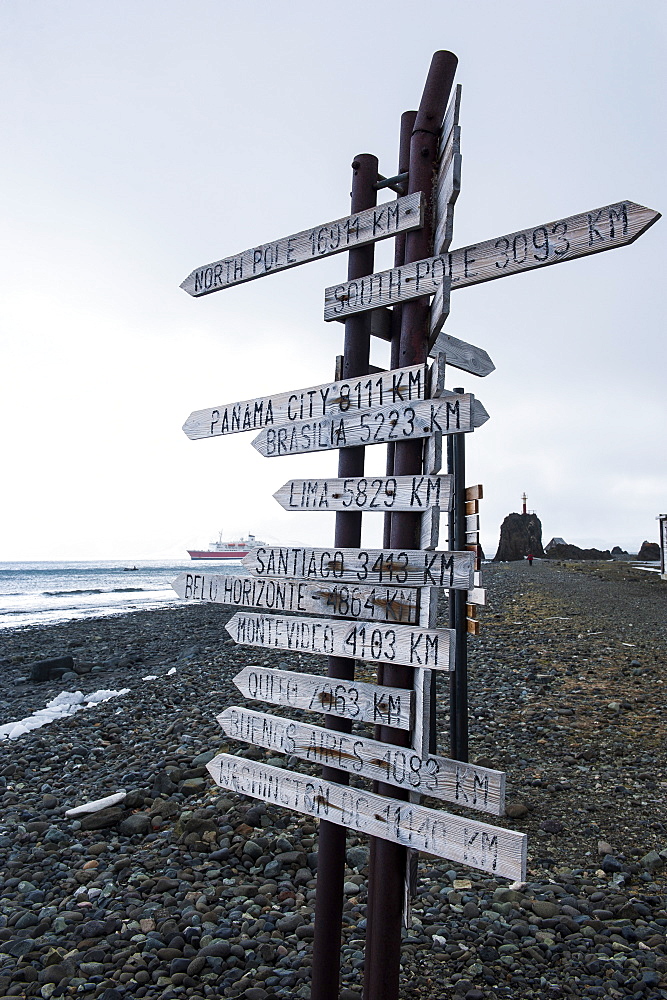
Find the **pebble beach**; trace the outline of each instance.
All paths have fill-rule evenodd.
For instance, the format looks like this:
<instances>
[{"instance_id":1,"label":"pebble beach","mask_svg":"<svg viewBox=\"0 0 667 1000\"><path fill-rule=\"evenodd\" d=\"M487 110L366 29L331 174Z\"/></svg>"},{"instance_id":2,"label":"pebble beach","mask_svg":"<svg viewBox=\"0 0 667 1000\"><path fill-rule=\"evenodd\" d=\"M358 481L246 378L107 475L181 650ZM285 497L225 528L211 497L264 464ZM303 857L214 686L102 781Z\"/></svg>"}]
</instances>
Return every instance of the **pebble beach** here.
<instances>
[{"instance_id":1,"label":"pebble beach","mask_svg":"<svg viewBox=\"0 0 667 1000\"><path fill-rule=\"evenodd\" d=\"M228 740L214 717L229 705L245 703L231 679L248 664L324 673L323 659L234 645L223 626L236 609L206 604L175 605L106 617L5 631L0 638L0 727L27 718L63 693L123 692L0 744L0 997L161 998L309 998L318 841L317 820L226 791L214 785L205 764L221 750L307 771L308 765ZM406 1000L510 998L604 997L664 1000L667 989L667 583L626 563L557 563L537 561L483 566L488 606L480 611L481 634L469 641L470 760L507 774L507 813L503 818L472 816L528 834L528 881L517 883L422 854L411 921L403 936L400 996ZM342 949L341 1000L361 1000L367 881L368 840L349 830ZM448 754L447 690L440 678L438 753ZM34 662L69 655L74 665L35 681ZM122 792L120 800L101 811L66 815L72 808ZM373 680L373 665L360 665L358 679ZM427 799L426 805L458 812L457 807ZM278 714L277 706L246 705Z\"/></svg>"}]
</instances>

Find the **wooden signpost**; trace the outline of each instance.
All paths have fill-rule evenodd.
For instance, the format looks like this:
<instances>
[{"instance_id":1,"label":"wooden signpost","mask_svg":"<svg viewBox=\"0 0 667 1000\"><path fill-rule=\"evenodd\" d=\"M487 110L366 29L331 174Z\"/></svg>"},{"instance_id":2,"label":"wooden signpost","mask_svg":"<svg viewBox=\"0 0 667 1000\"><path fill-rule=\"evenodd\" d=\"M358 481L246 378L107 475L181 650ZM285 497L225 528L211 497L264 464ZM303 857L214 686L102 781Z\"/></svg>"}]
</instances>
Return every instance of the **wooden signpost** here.
<instances>
[{"instance_id":1,"label":"wooden signpost","mask_svg":"<svg viewBox=\"0 0 667 1000\"><path fill-rule=\"evenodd\" d=\"M335 382L217 406L192 412L183 426L184 433L192 440L221 436L311 420L391 405L404 404L426 398L426 368L424 364L377 373L372 376L345 381L341 379Z\"/></svg>"},{"instance_id":2,"label":"wooden signpost","mask_svg":"<svg viewBox=\"0 0 667 1000\"><path fill-rule=\"evenodd\" d=\"M237 643L271 649L280 649L295 652L356 658L372 662L391 663L449 671L454 669L453 648L451 630L430 630L415 626L396 625L275 615L255 614L239 611L226 623L225 629Z\"/></svg>"},{"instance_id":3,"label":"wooden signpost","mask_svg":"<svg viewBox=\"0 0 667 1000\"><path fill-rule=\"evenodd\" d=\"M355 681L346 681L293 671L255 666L246 666L232 680L243 695L254 700L336 716L354 721L385 725L402 730L409 730L413 724L414 702L414 691Z\"/></svg>"},{"instance_id":4,"label":"wooden signpost","mask_svg":"<svg viewBox=\"0 0 667 1000\"><path fill-rule=\"evenodd\" d=\"M290 480L272 495L285 510L304 511L343 511L347 510L369 512L403 511L422 512L429 507L436 506L443 510L449 510L452 503L452 476L428 475L395 477L362 477L342 479L306 479Z\"/></svg>"},{"instance_id":5,"label":"wooden signpost","mask_svg":"<svg viewBox=\"0 0 667 1000\"><path fill-rule=\"evenodd\" d=\"M422 587L432 586L466 590L473 585L474 559L470 552L408 550L399 552L375 549L333 549L298 547L257 547L243 559L243 565L255 576L291 578L370 584L386 584Z\"/></svg>"},{"instance_id":6,"label":"wooden signpost","mask_svg":"<svg viewBox=\"0 0 667 1000\"><path fill-rule=\"evenodd\" d=\"M516 880L525 879L527 847L526 835L456 815L375 794L356 787L347 786L223 753L212 759L206 766L215 782L221 787L374 836L379 837L500 876Z\"/></svg>"},{"instance_id":7,"label":"wooden signpost","mask_svg":"<svg viewBox=\"0 0 667 1000\"><path fill-rule=\"evenodd\" d=\"M312 725L231 705L216 718L229 737L284 754L297 756L311 763L329 765L370 780L383 781L398 787L480 811L497 815L504 815L505 776L503 772L454 761L447 758L381 743L375 740L334 732Z\"/></svg>"},{"instance_id":8,"label":"wooden signpost","mask_svg":"<svg viewBox=\"0 0 667 1000\"><path fill-rule=\"evenodd\" d=\"M470 432L475 427L474 397L470 394L433 400L421 400L331 416L313 420L300 421L278 427L265 428L252 440L252 444L265 458L360 446L392 443L429 437L437 433L450 434Z\"/></svg>"},{"instance_id":9,"label":"wooden signpost","mask_svg":"<svg viewBox=\"0 0 667 1000\"><path fill-rule=\"evenodd\" d=\"M452 290L537 268L616 248L633 242L661 217L659 213L630 201L623 201L574 216L530 228L348 282L328 287L325 292L324 320L329 321L344 318L348 315L398 303L436 293L444 278L449 278Z\"/></svg>"},{"instance_id":10,"label":"wooden signpost","mask_svg":"<svg viewBox=\"0 0 667 1000\"><path fill-rule=\"evenodd\" d=\"M312 583L298 579L280 579L210 573L184 572L172 583L172 587L183 600L194 602L202 601L235 606L241 608L260 608L265 610L320 615L383 622L430 625L431 588L417 588L394 586L363 586L340 583Z\"/></svg>"},{"instance_id":11,"label":"wooden signpost","mask_svg":"<svg viewBox=\"0 0 667 1000\"><path fill-rule=\"evenodd\" d=\"M272 242L249 249L239 254L198 267L179 286L193 296L198 297L272 273L381 240L423 225L424 201L420 192L399 199Z\"/></svg>"},{"instance_id":12,"label":"wooden signpost","mask_svg":"<svg viewBox=\"0 0 667 1000\"><path fill-rule=\"evenodd\" d=\"M292 479L273 495L287 511L336 511L336 538L329 548L260 546L243 559L252 576L183 572L172 586L187 601L209 601L239 608L225 627L236 642L265 649L328 655L326 677L261 666L246 666L234 680L246 697L291 710L323 713L323 727L232 705L218 719L228 736L323 767L321 778L221 753L206 766L219 786L315 817L320 821L311 1000L338 1000L346 829L370 835L364 1000L399 1000L400 912L407 923L418 850L510 879L525 880L526 836L421 805L421 795L500 815L504 808L505 774L467 763L467 638L479 631L478 610L487 600L479 575L480 487L465 488L465 434L482 425L489 416L473 394L445 389L445 363L478 377L495 369L487 351L441 332L449 314L451 290L608 250L633 242L659 218L659 213L627 200L451 251L454 209L461 186L460 86L449 103L457 59L451 52L435 53L418 110L402 116L398 174L385 179L371 153L354 158L351 215L194 269L181 286L195 298L332 254L348 251L347 279L325 289L324 320L345 323L345 343L335 382L194 411L182 428L192 440L259 430L252 444L266 458L339 449L338 478ZM435 670L449 673L450 758L436 751ZM384 548L361 548L363 513L385 514ZM365 445L388 444L386 476L365 476ZM374 274L373 243L395 236L394 267ZM391 368L387 372L370 365L369 337L391 341ZM356 660L380 663L376 685L354 680ZM446 590L450 629L437 628L437 596ZM448 551L437 549L441 510L448 520ZM375 740L352 731L352 723L376 724ZM378 190L388 188L401 196L378 206ZM355 786L359 781L375 781L374 792ZM445 435L448 475L441 475ZM667 546L667 517L660 533ZM428 370L428 353L437 359Z\"/></svg>"}]
</instances>

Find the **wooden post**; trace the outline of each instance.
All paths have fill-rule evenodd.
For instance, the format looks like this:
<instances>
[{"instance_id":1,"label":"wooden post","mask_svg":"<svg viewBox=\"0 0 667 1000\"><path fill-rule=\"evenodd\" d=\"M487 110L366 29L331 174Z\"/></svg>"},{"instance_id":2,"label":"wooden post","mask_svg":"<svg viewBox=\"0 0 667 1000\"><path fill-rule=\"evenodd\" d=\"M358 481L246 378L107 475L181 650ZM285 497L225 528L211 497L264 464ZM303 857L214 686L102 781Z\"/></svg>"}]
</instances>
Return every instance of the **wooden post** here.
<instances>
[{"instance_id":1,"label":"wooden post","mask_svg":"<svg viewBox=\"0 0 667 1000\"><path fill-rule=\"evenodd\" d=\"M364 990L365 1000L398 1000L400 956L401 917L403 909L406 850L403 846L378 838L374 848L374 862L369 884L369 909L372 913L367 932L366 968ZM441 51L434 54L414 126L410 145L409 192L423 191L430 206L439 135L457 63L456 57L450 52ZM412 300L402 307L399 366L423 362L427 358L429 319L429 298ZM392 515L391 542L393 547L410 549L419 547L419 518L409 513ZM417 442L400 442L395 446L394 469L395 474L418 474L422 468L422 446ZM430 255L432 245L432 227L427 214L427 223L417 234L417 239L406 238L405 262L415 261ZM412 668L384 665L383 682L395 687L412 688ZM383 742L407 746L410 742L405 733L388 727L380 727ZM390 786L379 782L380 794L408 797Z\"/></svg>"},{"instance_id":2,"label":"wooden post","mask_svg":"<svg viewBox=\"0 0 667 1000\"><path fill-rule=\"evenodd\" d=\"M453 759L468 761L467 634L466 593L449 589L449 623L455 634L456 672L450 679L450 755ZM448 455L448 471L453 477L454 500L450 516L450 546L460 544L464 549L466 544L465 483L465 442L456 440L464 435L449 435L447 447ZM464 389L456 388L455 392L462 393Z\"/></svg>"},{"instance_id":3,"label":"wooden post","mask_svg":"<svg viewBox=\"0 0 667 1000\"><path fill-rule=\"evenodd\" d=\"M315 911L311 997L315 1000L338 1000L339 989L346 837L346 828L322 820L319 827L317 887ZM348 379L368 373L370 346L370 314L362 313L346 319L342 377ZM351 199L351 213L374 207L377 201L378 160L372 154L362 154L354 159ZM361 512L336 512L335 546L358 547L361 543ZM348 281L371 273L374 265L374 247L373 243L350 251L348 261ZM363 476L365 448L340 449L338 468L338 477ZM328 675L346 680L354 680L355 660L331 656L328 660ZM327 715L326 728L349 733L353 724L348 720ZM349 775L330 767L322 767L323 778L342 784L349 784Z\"/></svg>"}]
</instances>

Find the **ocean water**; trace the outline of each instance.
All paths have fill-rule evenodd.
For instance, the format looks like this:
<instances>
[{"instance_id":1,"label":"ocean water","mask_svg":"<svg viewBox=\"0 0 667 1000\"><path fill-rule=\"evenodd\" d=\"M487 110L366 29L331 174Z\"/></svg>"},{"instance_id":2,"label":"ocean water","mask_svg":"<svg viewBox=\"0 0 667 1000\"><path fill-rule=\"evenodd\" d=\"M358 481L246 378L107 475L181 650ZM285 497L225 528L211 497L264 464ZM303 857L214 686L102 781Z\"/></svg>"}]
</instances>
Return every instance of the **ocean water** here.
<instances>
[{"instance_id":1,"label":"ocean water","mask_svg":"<svg viewBox=\"0 0 667 1000\"><path fill-rule=\"evenodd\" d=\"M144 561L132 562L110 561L84 562L0 562L0 630L64 622L70 620L110 615L165 606L180 601L170 584L184 570L193 568L220 573L245 573L241 563L234 561L222 564L220 560L194 562L186 559L182 561Z\"/></svg>"}]
</instances>

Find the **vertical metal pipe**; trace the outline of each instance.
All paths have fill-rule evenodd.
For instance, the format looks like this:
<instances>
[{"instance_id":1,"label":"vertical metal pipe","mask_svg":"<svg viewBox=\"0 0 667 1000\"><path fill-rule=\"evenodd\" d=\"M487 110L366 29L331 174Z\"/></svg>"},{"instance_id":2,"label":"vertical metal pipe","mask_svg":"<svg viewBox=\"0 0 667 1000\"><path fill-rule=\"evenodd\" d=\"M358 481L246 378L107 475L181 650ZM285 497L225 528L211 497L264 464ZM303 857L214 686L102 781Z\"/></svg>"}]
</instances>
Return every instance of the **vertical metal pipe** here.
<instances>
[{"instance_id":1,"label":"vertical metal pipe","mask_svg":"<svg viewBox=\"0 0 667 1000\"><path fill-rule=\"evenodd\" d=\"M400 845L378 838L375 845L373 885L369 885L369 903L373 909L370 946L366 971L366 1000L398 1000L401 922L404 888L406 849ZM413 130L410 147L409 193L423 191L430 207L439 135L458 59L450 52L436 52L433 57ZM412 365L426 361L429 299L403 303L398 366ZM419 542L419 517L409 513L397 513L392 516L391 547L398 550L416 548ZM402 442L395 447L394 475L420 474L422 466L422 442ZM425 227L406 235L405 263L430 256L432 246L432 220L429 208ZM385 664L383 681L390 686L412 688L412 668ZM411 738L407 732L381 726L383 742L407 746ZM381 782L378 791L394 798L407 798L407 794Z\"/></svg>"},{"instance_id":2,"label":"vertical metal pipe","mask_svg":"<svg viewBox=\"0 0 667 1000\"><path fill-rule=\"evenodd\" d=\"M450 756L457 760L468 762L468 705L467 682L467 616L466 611L467 593L461 590L449 591L450 628L455 629L455 670L450 678ZM459 551L464 550L466 543L465 498L465 434L450 435L448 446L448 471L454 476L454 501L451 517L450 548ZM464 393L463 388L455 388L453 392Z\"/></svg>"},{"instance_id":3,"label":"vertical metal pipe","mask_svg":"<svg viewBox=\"0 0 667 1000\"><path fill-rule=\"evenodd\" d=\"M339 991L341 938L346 835L346 828L321 820L319 827L317 889L316 895L311 996L313 1000L337 1000ZM343 379L349 379L368 373L370 345L370 313L360 313L347 318L345 325ZM378 160L372 154L361 154L352 162L353 176L351 198L351 213L373 207L377 202ZM359 547L361 543L361 512L340 512L335 515L335 547ZM374 267L374 244L350 250L348 260L348 281L371 273ZM338 477L363 476L365 448L358 447L339 450ZM328 657L328 676L350 680L354 679L355 661L347 658ZM351 721L327 715L325 723L327 728L351 733ZM331 767L323 767L322 777L343 784L349 783L349 775Z\"/></svg>"}]
</instances>

